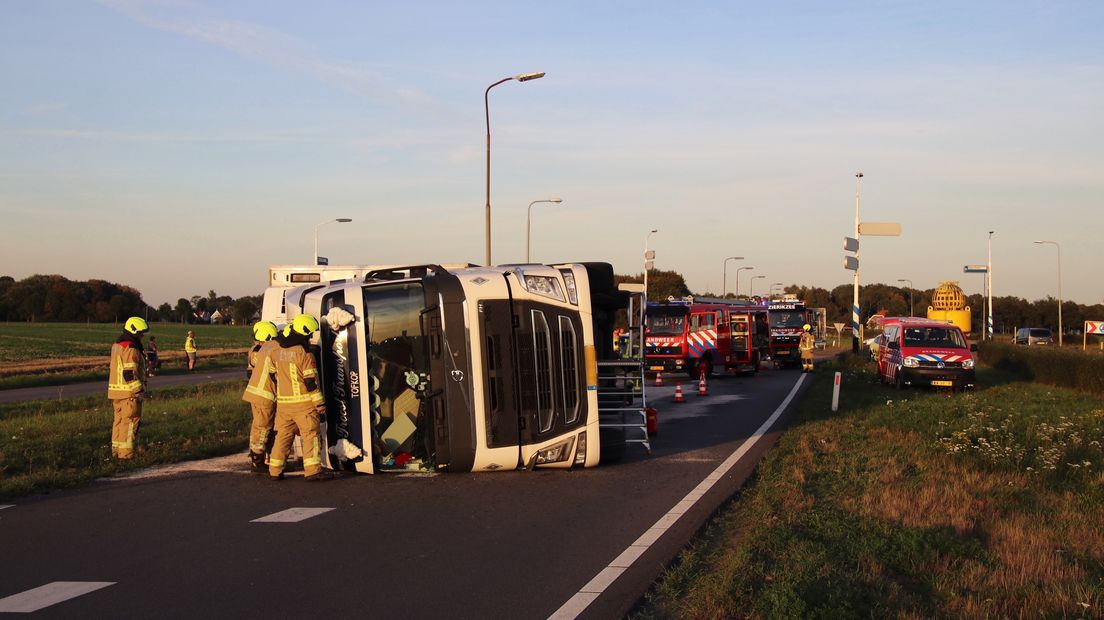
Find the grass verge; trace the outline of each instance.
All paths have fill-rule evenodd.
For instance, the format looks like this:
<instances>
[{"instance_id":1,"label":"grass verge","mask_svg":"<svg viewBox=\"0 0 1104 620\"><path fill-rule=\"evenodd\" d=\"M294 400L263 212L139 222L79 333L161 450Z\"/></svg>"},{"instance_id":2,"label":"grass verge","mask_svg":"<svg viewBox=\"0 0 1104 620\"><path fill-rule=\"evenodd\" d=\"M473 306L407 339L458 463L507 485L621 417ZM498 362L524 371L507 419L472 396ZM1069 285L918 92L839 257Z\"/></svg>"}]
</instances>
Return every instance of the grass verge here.
<instances>
[{"instance_id":1,"label":"grass verge","mask_svg":"<svg viewBox=\"0 0 1104 620\"><path fill-rule=\"evenodd\" d=\"M0 376L0 390L48 386L61 385L93 381L103 381L105 385L105 395L108 370L107 361L101 370L71 370L52 372L48 371L34 374L5 376ZM204 357L199 360L196 371L219 370L233 368L245 368L245 353L239 353ZM164 363L157 375L174 375L187 373L186 362L178 361L175 366Z\"/></svg>"},{"instance_id":2,"label":"grass verge","mask_svg":"<svg viewBox=\"0 0 1104 620\"><path fill-rule=\"evenodd\" d=\"M144 403L138 456L129 462L116 462L111 457L111 427L113 416L110 402L101 396L0 405L0 500L37 491L70 487L95 479L154 465L229 454L245 450L251 417L249 406L241 400L242 381L227 381L160 390Z\"/></svg>"},{"instance_id":3,"label":"grass verge","mask_svg":"<svg viewBox=\"0 0 1104 620\"><path fill-rule=\"evenodd\" d=\"M899 391L875 385L873 372L866 363L821 369L778 447L770 452L747 489L719 513L653 587L634 618L819 617L1099 617L1104 614L1104 452L1104 399L1051 386L1014 381L1012 376L992 370L978 372L984 389L965 394L924 391ZM830 413L831 371L844 372L840 413Z\"/></svg>"}]
</instances>

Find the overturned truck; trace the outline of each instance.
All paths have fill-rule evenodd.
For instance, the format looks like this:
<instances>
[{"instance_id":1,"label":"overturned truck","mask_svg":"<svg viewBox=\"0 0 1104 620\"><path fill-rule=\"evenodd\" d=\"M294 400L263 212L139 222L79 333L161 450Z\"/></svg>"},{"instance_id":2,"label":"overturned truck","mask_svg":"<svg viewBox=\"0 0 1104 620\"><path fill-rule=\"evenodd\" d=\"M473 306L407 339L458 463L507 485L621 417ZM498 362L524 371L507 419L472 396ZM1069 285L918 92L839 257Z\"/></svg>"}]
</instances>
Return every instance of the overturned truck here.
<instances>
[{"instance_id":1,"label":"overturned truck","mask_svg":"<svg viewBox=\"0 0 1104 620\"><path fill-rule=\"evenodd\" d=\"M315 342L326 409L323 437L329 467L366 473L389 471L488 471L540 467L589 467L622 457L627 444L638 443L648 450L641 358L615 351L613 334L618 311L625 309L638 353L643 319L641 295L616 287L611 266L605 263L572 263L566 264L447 268L431 265L378 269L360 277L288 289L281 297L289 321L300 312L321 317L322 328Z\"/></svg>"}]
</instances>

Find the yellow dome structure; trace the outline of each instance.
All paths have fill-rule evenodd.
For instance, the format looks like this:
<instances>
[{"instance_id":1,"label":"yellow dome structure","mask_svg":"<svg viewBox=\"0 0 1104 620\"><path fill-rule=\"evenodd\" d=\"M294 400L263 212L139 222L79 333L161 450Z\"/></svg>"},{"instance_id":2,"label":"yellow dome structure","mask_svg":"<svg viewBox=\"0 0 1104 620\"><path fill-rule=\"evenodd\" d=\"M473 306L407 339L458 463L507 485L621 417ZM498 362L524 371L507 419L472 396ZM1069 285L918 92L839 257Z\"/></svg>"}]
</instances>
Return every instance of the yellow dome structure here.
<instances>
[{"instance_id":1,"label":"yellow dome structure","mask_svg":"<svg viewBox=\"0 0 1104 620\"><path fill-rule=\"evenodd\" d=\"M933 294L932 305L928 307L927 318L934 320L948 321L957 326L966 334L971 334L972 319L971 308L966 305L966 297L957 281L942 281Z\"/></svg>"}]
</instances>

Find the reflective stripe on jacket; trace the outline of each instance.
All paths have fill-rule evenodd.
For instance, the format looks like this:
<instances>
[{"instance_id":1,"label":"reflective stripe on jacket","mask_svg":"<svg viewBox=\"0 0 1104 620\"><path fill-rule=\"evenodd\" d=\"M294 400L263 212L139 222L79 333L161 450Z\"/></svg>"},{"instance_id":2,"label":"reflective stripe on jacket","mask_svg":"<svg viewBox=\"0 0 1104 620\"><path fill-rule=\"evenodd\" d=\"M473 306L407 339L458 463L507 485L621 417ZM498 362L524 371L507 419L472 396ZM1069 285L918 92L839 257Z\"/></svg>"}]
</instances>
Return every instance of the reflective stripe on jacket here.
<instances>
[{"instance_id":1,"label":"reflective stripe on jacket","mask_svg":"<svg viewBox=\"0 0 1104 620\"><path fill-rule=\"evenodd\" d=\"M147 361L137 348L130 346L126 343L115 342L112 347L111 351L108 388L108 398L114 400L120 400L134 397L143 392L147 378Z\"/></svg>"},{"instance_id":2,"label":"reflective stripe on jacket","mask_svg":"<svg viewBox=\"0 0 1104 620\"><path fill-rule=\"evenodd\" d=\"M249 381L242 398L246 402L261 404L272 403L276 401L274 374L275 367L271 357L271 352L279 345L274 341L269 341L254 346L247 355L247 369L249 373Z\"/></svg>"},{"instance_id":3,"label":"reflective stripe on jacket","mask_svg":"<svg viewBox=\"0 0 1104 620\"><path fill-rule=\"evenodd\" d=\"M803 351L812 351L815 347L815 339L810 333L806 332L801 335L799 343L799 349Z\"/></svg>"},{"instance_id":4,"label":"reflective stripe on jacket","mask_svg":"<svg viewBox=\"0 0 1104 620\"><path fill-rule=\"evenodd\" d=\"M276 397L278 408L291 412L296 411L312 411L325 402L319 387L317 368L314 358L303 346L296 345L288 347L276 346L271 349L267 359L270 359L275 367Z\"/></svg>"}]
</instances>

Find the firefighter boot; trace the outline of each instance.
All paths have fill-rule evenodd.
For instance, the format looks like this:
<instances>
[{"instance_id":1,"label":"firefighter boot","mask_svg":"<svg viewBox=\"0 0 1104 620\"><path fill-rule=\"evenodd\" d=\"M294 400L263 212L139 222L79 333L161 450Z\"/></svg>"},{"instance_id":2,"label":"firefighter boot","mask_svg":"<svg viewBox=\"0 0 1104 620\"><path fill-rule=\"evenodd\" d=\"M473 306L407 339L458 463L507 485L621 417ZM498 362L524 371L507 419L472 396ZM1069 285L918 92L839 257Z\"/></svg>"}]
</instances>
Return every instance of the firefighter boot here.
<instances>
[{"instance_id":1,"label":"firefighter boot","mask_svg":"<svg viewBox=\"0 0 1104 620\"><path fill-rule=\"evenodd\" d=\"M258 474L267 473L266 457L265 453L250 452L249 457L250 459L251 471Z\"/></svg>"}]
</instances>

